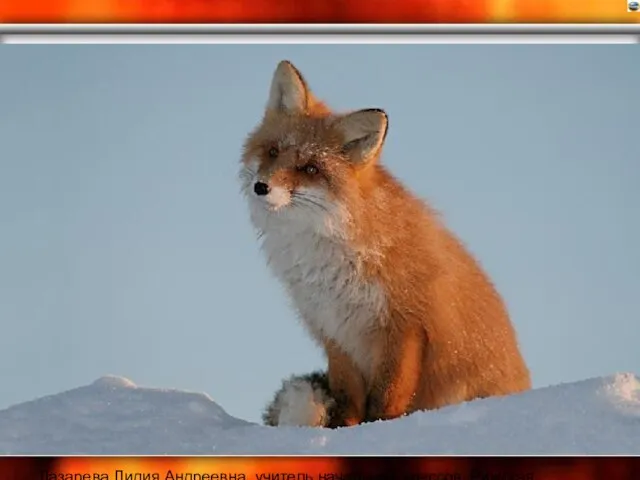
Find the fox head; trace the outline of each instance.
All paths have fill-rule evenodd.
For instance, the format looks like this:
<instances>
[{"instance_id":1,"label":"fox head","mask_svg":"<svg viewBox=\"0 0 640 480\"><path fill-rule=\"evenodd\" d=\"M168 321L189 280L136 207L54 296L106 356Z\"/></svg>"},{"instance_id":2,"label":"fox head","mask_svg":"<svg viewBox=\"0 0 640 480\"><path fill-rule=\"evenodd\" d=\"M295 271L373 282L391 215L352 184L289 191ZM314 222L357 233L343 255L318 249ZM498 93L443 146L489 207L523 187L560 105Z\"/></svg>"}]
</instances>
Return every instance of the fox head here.
<instances>
[{"instance_id":1,"label":"fox head","mask_svg":"<svg viewBox=\"0 0 640 480\"><path fill-rule=\"evenodd\" d=\"M386 113L380 109L365 109L343 114L336 114L315 97L300 72L289 61L281 61L274 72L264 116L261 123L248 137L244 145L240 175L243 191L249 200L252 222L262 232L272 228L316 227L319 233L336 232L349 220L351 208L361 194L358 187L360 181L377 162L387 133L388 121Z\"/></svg>"}]
</instances>

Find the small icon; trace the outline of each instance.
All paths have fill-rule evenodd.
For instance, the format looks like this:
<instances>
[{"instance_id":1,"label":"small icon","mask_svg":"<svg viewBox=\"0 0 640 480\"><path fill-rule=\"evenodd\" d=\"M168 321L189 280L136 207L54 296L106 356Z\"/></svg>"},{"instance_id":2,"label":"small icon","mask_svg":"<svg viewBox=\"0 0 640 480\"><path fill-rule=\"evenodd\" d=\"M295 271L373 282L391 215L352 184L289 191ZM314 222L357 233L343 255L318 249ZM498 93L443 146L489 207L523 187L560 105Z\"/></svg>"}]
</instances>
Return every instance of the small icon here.
<instances>
[{"instance_id":1,"label":"small icon","mask_svg":"<svg viewBox=\"0 0 640 480\"><path fill-rule=\"evenodd\" d=\"M638 12L640 9L640 2L639 2L635 0L628 0L628 12Z\"/></svg>"}]
</instances>

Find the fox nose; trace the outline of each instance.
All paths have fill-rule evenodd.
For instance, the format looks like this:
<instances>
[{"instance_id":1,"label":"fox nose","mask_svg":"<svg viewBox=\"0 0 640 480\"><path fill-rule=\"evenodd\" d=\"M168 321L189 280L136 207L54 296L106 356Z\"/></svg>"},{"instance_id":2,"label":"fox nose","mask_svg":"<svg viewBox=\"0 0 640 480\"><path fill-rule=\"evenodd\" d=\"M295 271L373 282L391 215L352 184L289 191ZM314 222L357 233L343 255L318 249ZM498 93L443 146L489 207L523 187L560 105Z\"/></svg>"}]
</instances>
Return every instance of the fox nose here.
<instances>
[{"instance_id":1,"label":"fox nose","mask_svg":"<svg viewBox=\"0 0 640 480\"><path fill-rule=\"evenodd\" d=\"M262 196L266 195L270 192L270 188L269 185L263 182L256 182L254 186L254 191L256 195Z\"/></svg>"}]
</instances>

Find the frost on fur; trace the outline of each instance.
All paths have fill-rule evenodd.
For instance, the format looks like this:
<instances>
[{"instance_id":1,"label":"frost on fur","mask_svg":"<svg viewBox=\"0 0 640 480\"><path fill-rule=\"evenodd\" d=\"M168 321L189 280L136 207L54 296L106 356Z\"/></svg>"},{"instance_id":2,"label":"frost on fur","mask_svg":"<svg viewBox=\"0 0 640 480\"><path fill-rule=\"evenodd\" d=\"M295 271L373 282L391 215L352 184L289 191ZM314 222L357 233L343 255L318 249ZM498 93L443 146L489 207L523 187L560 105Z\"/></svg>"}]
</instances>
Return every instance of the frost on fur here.
<instances>
[{"instance_id":1,"label":"frost on fur","mask_svg":"<svg viewBox=\"0 0 640 480\"><path fill-rule=\"evenodd\" d=\"M266 407L262 417L265 425L276 426L326 427L329 423L336 404L330 393L327 374L318 371L303 375L294 375L283 381L280 389L276 392L272 401Z\"/></svg>"}]
</instances>

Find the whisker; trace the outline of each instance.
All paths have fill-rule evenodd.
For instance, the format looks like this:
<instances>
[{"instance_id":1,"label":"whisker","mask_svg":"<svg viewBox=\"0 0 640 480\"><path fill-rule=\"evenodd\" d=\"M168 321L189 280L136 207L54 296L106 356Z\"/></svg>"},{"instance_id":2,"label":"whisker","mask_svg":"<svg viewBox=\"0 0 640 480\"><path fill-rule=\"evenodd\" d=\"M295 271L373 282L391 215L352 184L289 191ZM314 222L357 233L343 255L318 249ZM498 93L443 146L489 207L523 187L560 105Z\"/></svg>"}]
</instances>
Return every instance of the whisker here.
<instances>
[{"instance_id":1,"label":"whisker","mask_svg":"<svg viewBox=\"0 0 640 480\"><path fill-rule=\"evenodd\" d=\"M292 196L292 203L301 206L310 208L322 212L329 213L329 208L318 200L305 195L295 194L295 192Z\"/></svg>"},{"instance_id":2,"label":"whisker","mask_svg":"<svg viewBox=\"0 0 640 480\"><path fill-rule=\"evenodd\" d=\"M326 204L326 200L322 197L319 195L310 194L304 193L306 194L296 194L299 198L303 198L312 201L314 201L325 206Z\"/></svg>"},{"instance_id":3,"label":"whisker","mask_svg":"<svg viewBox=\"0 0 640 480\"><path fill-rule=\"evenodd\" d=\"M322 205L312 200L303 198L299 198L294 200L296 205L304 207L313 209L319 211L325 211L325 210Z\"/></svg>"},{"instance_id":4,"label":"whisker","mask_svg":"<svg viewBox=\"0 0 640 480\"><path fill-rule=\"evenodd\" d=\"M297 194L296 196L299 198L305 199L305 200L313 203L325 210L328 210L328 207L326 205L325 199L318 195L306 194Z\"/></svg>"},{"instance_id":5,"label":"whisker","mask_svg":"<svg viewBox=\"0 0 640 480\"><path fill-rule=\"evenodd\" d=\"M250 168L244 167L239 173L239 177L241 185L240 186L240 193L249 194L249 187L253 182L255 178L255 174Z\"/></svg>"}]
</instances>

